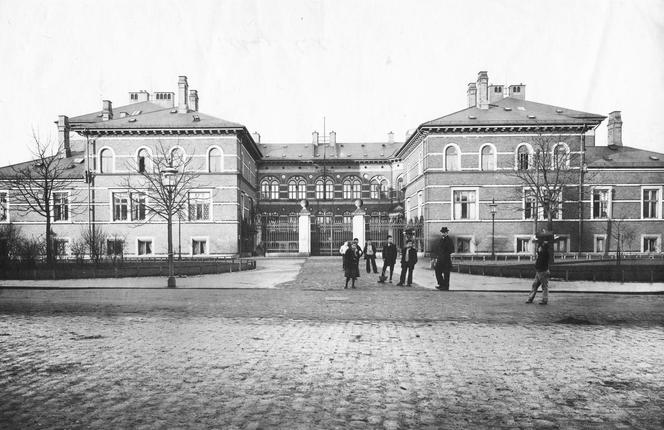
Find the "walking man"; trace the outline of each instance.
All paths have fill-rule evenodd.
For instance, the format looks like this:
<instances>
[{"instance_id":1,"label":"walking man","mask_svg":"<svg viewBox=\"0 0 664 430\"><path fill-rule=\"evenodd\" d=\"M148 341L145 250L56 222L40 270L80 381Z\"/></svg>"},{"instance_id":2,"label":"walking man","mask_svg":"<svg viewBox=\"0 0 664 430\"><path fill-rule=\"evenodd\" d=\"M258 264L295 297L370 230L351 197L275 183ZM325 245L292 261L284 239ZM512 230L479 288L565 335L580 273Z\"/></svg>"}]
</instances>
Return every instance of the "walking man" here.
<instances>
[{"instance_id":1,"label":"walking man","mask_svg":"<svg viewBox=\"0 0 664 430\"><path fill-rule=\"evenodd\" d=\"M434 252L436 259L434 267L435 274L438 285L435 287L439 290L449 290L450 278L450 274L452 267L451 254L454 253L454 245L451 238L448 235L449 231L447 227L442 227L440 231L442 235L434 250Z\"/></svg>"},{"instance_id":2,"label":"walking man","mask_svg":"<svg viewBox=\"0 0 664 430\"><path fill-rule=\"evenodd\" d=\"M417 262L417 251L413 247L413 240L407 240L406 245L402 251L401 262L401 268L400 281L396 286L403 286L407 280L406 286L410 287L412 283L412 279L414 267ZM407 279L405 278L407 273Z\"/></svg>"},{"instance_id":3,"label":"walking man","mask_svg":"<svg viewBox=\"0 0 664 430\"><path fill-rule=\"evenodd\" d=\"M384 283L386 279L386 270L389 266L390 271L389 274L389 282L392 283L393 272L395 263L396 263L397 253L396 245L393 243L393 239L391 235L388 235L387 239L387 243L384 245L382 253L383 255L383 266L381 275L379 279L379 283Z\"/></svg>"},{"instance_id":4,"label":"walking man","mask_svg":"<svg viewBox=\"0 0 664 430\"><path fill-rule=\"evenodd\" d=\"M542 290L542 300L538 303L545 306L548 302L548 282L550 274L549 267L549 260L548 241L544 239L538 246L535 265L536 273L535 279L533 282L531 291L526 303L532 303L538 290L538 288L541 284Z\"/></svg>"},{"instance_id":5,"label":"walking man","mask_svg":"<svg viewBox=\"0 0 664 430\"><path fill-rule=\"evenodd\" d=\"M367 240L365 244L364 253L364 257L366 261L366 269L367 273L371 273L372 268L374 273L377 273L376 258L376 247L372 244L371 240Z\"/></svg>"}]
</instances>

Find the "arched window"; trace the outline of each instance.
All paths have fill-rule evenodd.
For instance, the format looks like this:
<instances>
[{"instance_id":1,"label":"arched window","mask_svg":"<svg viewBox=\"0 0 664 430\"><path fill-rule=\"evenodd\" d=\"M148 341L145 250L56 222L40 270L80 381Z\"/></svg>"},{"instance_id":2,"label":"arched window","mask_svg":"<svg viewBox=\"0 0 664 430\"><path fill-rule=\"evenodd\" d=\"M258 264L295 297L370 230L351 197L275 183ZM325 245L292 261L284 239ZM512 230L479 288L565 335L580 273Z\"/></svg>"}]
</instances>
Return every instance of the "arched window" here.
<instances>
[{"instance_id":1,"label":"arched window","mask_svg":"<svg viewBox=\"0 0 664 430\"><path fill-rule=\"evenodd\" d=\"M387 193L388 185L387 181L384 177L380 176L375 176L377 177L372 178L370 186L370 199L379 199L387 197Z\"/></svg>"},{"instance_id":2,"label":"arched window","mask_svg":"<svg viewBox=\"0 0 664 430\"><path fill-rule=\"evenodd\" d=\"M100 153L100 166L99 171L102 173L108 173L113 172L113 154L111 149L105 148Z\"/></svg>"},{"instance_id":3,"label":"arched window","mask_svg":"<svg viewBox=\"0 0 664 430\"><path fill-rule=\"evenodd\" d=\"M569 149L565 143L558 143L554 148L552 152L552 167L555 169L559 168L563 169L569 167Z\"/></svg>"},{"instance_id":4,"label":"arched window","mask_svg":"<svg viewBox=\"0 0 664 430\"><path fill-rule=\"evenodd\" d=\"M531 161L530 160L530 155L531 151L528 145L522 144L517 148L516 161L517 170L523 171L529 169Z\"/></svg>"},{"instance_id":5,"label":"arched window","mask_svg":"<svg viewBox=\"0 0 664 430\"><path fill-rule=\"evenodd\" d=\"M399 200L403 200L404 196L404 191L403 189L404 185L404 181L403 176L399 176L397 179L397 189Z\"/></svg>"},{"instance_id":6,"label":"arched window","mask_svg":"<svg viewBox=\"0 0 664 430\"><path fill-rule=\"evenodd\" d=\"M260 191L262 199L270 200L277 200L279 197L279 181L275 178L269 177L263 179L260 184Z\"/></svg>"},{"instance_id":7,"label":"arched window","mask_svg":"<svg viewBox=\"0 0 664 430\"><path fill-rule=\"evenodd\" d=\"M270 183L270 199L277 200L279 199L279 182L277 179L273 179Z\"/></svg>"},{"instance_id":8,"label":"arched window","mask_svg":"<svg viewBox=\"0 0 664 430\"><path fill-rule=\"evenodd\" d=\"M343 185L343 199L357 199L361 198L361 182L359 178L355 177L349 177L344 180Z\"/></svg>"},{"instance_id":9,"label":"arched window","mask_svg":"<svg viewBox=\"0 0 664 430\"><path fill-rule=\"evenodd\" d=\"M349 211L345 211L343 214L343 223L346 224L352 224L353 216Z\"/></svg>"},{"instance_id":10,"label":"arched window","mask_svg":"<svg viewBox=\"0 0 664 430\"><path fill-rule=\"evenodd\" d=\"M288 189L289 199L306 199L306 182L304 178L300 177L295 177L290 179L288 185Z\"/></svg>"},{"instance_id":11,"label":"arched window","mask_svg":"<svg viewBox=\"0 0 664 430\"><path fill-rule=\"evenodd\" d=\"M169 165L177 169L183 169L185 162L185 154L182 148L176 147L171 149L170 156Z\"/></svg>"},{"instance_id":12,"label":"arched window","mask_svg":"<svg viewBox=\"0 0 664 430\"><path fill-rule=\"evenodd\" d=\"M321 177L316 180L315 187L315 191L316 199L322 199L329 200L333 199L334 183L332 179L328 177L325 178Z\"/></svg>"},{"instance_id":13,"label":"arched window","mask_svg":"<svg viewBox=\"0 0 664 430\"><path fill-rule=\"evenodd\" d=\"M484 145L481 150L481 170L486 171L492 170L496 170L496 154L493 145Z\"/></svg>"},{"instance_id":14,"label":"arched window","mask_svg":"<svg viewBox=\"0 0 664 430\"><path fill-rule=\"evenodd\" d=\"M146 171L146 167L149 156L147 149L143 148L138 151L137 158L137 162L138 172L143 173Z\"/></svg>"},{"instance_id":15,"label":"arched window","mask_svg":"<svg viewBox=\"0 0 664 430\"><path fill-rule=\"evenodd\" d=\"M208 170L210 173L217 172L222 172L222 154L220 149L214 147L209 150L208 155Z\"/></svg>"},{"instance_id":16,"label":"arched window","mask_svg":"<svg viewBox=\"0 0 664 430\"><path fill-rule=\"evenodd\" d=\"M445 151L445 163L447 171L456 171L460 170L459 155L458 151L456 146L450 145Z\"/></svg>"}]
</instances>

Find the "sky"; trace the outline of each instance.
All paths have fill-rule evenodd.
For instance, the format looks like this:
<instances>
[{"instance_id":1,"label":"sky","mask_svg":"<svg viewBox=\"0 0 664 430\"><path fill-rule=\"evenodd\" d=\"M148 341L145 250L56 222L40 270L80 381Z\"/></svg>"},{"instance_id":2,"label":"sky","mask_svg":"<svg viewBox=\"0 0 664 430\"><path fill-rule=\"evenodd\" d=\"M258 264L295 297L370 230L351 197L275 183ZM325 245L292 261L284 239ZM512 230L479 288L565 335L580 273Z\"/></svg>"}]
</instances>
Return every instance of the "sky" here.
<instances>
[{"instance_id":1,"label":"sky","mask_svg":"<svg viewBox=\"0 0 664 430\"><path fill-rule=\"evenodd\" d=\"M128 91L177 91L178 75L187 75L190 89L198 89L201 112L245 125L252 132L259 131L263 143L309 142L313 131L334 130L339 142L384 141L391 130L398 141L419 124L465 108L467 83L476 81L478 71L488 70L490 84L526 83L526 99L603 115L615 110L622 111L624 145L664 153L664 121L661 109L664 99L664 1L591 0L519 1L266 0L220 1L0 1L0 113L2 132L0 166L29 159L33 129L43 139L57 139L57 115L75 116L100 110L104 98L119 106L129 103ZM598 145L606 144L606 119L597 130Z\"/></svg>"}]
</instances>

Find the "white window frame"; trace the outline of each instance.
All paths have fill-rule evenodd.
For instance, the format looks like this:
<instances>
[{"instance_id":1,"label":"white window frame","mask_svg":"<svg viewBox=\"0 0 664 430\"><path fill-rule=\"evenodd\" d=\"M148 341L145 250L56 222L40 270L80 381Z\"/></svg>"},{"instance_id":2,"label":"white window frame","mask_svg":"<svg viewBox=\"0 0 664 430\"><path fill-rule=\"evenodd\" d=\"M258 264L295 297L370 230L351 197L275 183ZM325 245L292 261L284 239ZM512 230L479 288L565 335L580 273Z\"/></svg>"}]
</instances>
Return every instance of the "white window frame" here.
<instances>
[{"instance_id":1,"label":"white window frame","mask_svg":"<svg viewBox=\"0 0 664 430\"><path fill-rule=\"evenodd\" d=\"M110 205L110 215L109 219L111 223L126 223L131 222L131 193L127 190L117 190L109 189L110 197L109 201ZM127 197L127 219L115 219L115 194L125 194Z\"/></svg>"},{"instance_id":2,"label":"white window frame","mask_svg":"<svg viewBox=\"0 0 664 430\"><path fill-rule=\"evenodd\" d=\"M122 248L123 250L123 254L127 253L126 252L126 242L125 238L120 238L116 236L110 236L106 238L106 240L104 252L105 250L104 255L109 256L115 255L119 255L121 254L109 253L108 250L108 243L111 242L122 242L123 244ZM138 244L137 246L137 256L138 254Z\"/></svg>"},{"instance_id":3,"label":"white window frame","mask_svg":"<svg viewBox=\"0 0 664 430\"><path fill-rule=\"evenodd\" d=\"M206 153L206 171L209 173L219 173L224 171L224 153L221 147L217 145L213 145L208 148L208 149ZM211 152L216 149L220 152L220 169L217 171L211 171L210 156Z\"/></svg>"},{"instance_id":4,"label":"white window frame","mask_svg":"<svg viewBox=\"0 0 664 430\"><path fill-rule=\"evenodd\" d=\"M146 159L145 160L145 172L151 172L152 170L152 152L150 148L146 146L141 146L136 150L134 158L136 161L136 171L140 173L139 169L140 165L139 156L141 151L144 150L146 151L148 155Z\"/></svg>"},{"instance_id":5,"label":"white window frame","mask_svg":"<svg viewBox=\"0 0 664 430\"><path fill-rule=\"evenodd\" d=\"M181 172L185 170L185 167L189 158L189 157L183 147L179 145L175 145L169 149L168 153L169 161L172 167L177 169ZM177 167L172 165L173 159L173 152L176 150L180 150L182 153L182 166L177 166ZM182 171L178 168L182 167Z\"/></svg>"},{"instance_id":6,"label":"white window frame","mask_svg":"<svg viewBox=\"0 0 664 430\"><path fill-rule=\"evenodd\" d=\"M462 171L461 162L461 153L460 149L458 145L453 143L450 143L445 146L443 150L443 166L445 171ZM458 167L457 169L448 169L447 164L447 159L448 157L447 152L450 147L454 147L456 150L457 157Z\"/></svg>"},{"instance_id":7,"label":"white window frame","mask_svg":"<svg viewBox=\"0 0 664 430\"><path fill-rule=\"evenodd\" d=\"M279 200L280 188L280 183L278 179L274 178L270 181L270 189L269 187L270 193L270 200Z\"/></svg>"},{"instance_id":8,"label":"white window frame","mask_svg":"<svg viewBox=\"0 0 664 430\"><path fill-rule=\"evenodd\" d=\"M187 199L186 204L187 208L186 217L187 222L194 223L203 223L212 221L214 219L213 208L213 190L209 189L192 189L187 192ZM209 204L208 213L208 219L191 219L191 214L190 195L193 193L209 193L208 206Z\"/></svg>"},{"instance_id":9,"label":"white window frame","mask_svg":"<svg viewBox=\"0 0 664 430\"><path fill-rule=\"evenodd\" d=\"M51 199L51 218L54 223L70 223L72 222L71 218L71 214L70 205L71 207L70 190L64 191L53 191ZM66 194L67 198L66 209L67 207L67 218L65 219L56 220L55 217L56 198L56 194Z\"/></svg>"},{"instance_id":10,"label":"white window frame","mask_svg":"<svg viewBox=\"0 0 664 430\"><path fill-rule=\"evenodd\" d=\"M566 234L562 235L558 235L558 240L555 241L553 245L554 251L555 252L560 252L569 253L570 251L570 236L569 234ZM556 250L560 242L565 242L566 246L566 250L564 251L560 251Z\"/></svg>"},{"instance_id":11,"label":"white window frame","mask_svg":"<svg viewBox=\"0 0 664 430\"><path fill-rule=\"evenodd\" d=\"M556 156L557 148L561 146L565 148L565 168L570 168L570 148L566 142L557 142L553 147L551 151L551 168L555 169L557 160Z\"/></svg>"},{"instance_id":12,"label":"white window frame","mask_svg":"<svg viewBox=\"0 0 664 430\"><path fill-rule=\"evenodd\" d=\"M210 241L208 236L192 236L190 239L190 254L192 257L197 256L206 256L210 254ZM205 242L205 252L196 254L194 252L194 248L193 243L194 241L203 242Z\"/></svg>"},{"instance_id":13,"label":"white window frame","mask_svg":"<svg viewBox=\"0 0 664 430\"><path fill-rule=\"evenodd\" d=\"M642 186L640 193L640 202L641 200L640 209L640 218L643 220L657 220L662 219L662 203L663 205L662 198L662 186ZM647 218L644 215L643 210L645 201L643 193L647 190L657 190L657 202L655 208L657 212L656 216Z\"/></svg>"},{"instance_id":14,"label":"white window frame","mask_svg":"<svg viewBox=\"0 0 664 430\"><path fill-rule=\"evenodd\" d=\"M531 208L531 212L533 212L533 216L529 218L526 217L526 200L529 196L533 198L534 204L537 208L537 212L536 215L538 220L544 220L544 214L543 207L539 203L534 192L529 188L523 188L522 209L522 220L530 221L535 219L534 215L535 215L534 211Z\"/></svg>"},{"instance_id":15,"label":"white window frame","mask_svg":"<svg viewBox=\"0 0 664 430\"><path fill-rule=\"evenodd\" d=\"M514 252L517 254L521 255L525 255L532 254L533 252L533 236L531 235L515 235L514 238ZM522 251L518 251L518 244L520 240L526 240L528 244L527 249Z\"/></svg>"},{"instance_id":16,"label":"white window frame","mask_svg":"<svg viewBox=\"0 0 664 430\"><path fill-rule=\"evenodd\" d=\"M147 193L138 191L134 191L129 193L129 212L130 210L129 220L133 222L142 222L147 220L149 216L149 210L148 197ZM134 218L134 207L135 209L134 203L135 201L133 197L138 194L142 194L145 199L145 218L141 219L137 218Z\"/></svg>"},{"instance_id":17,"label":"white window frame","mask_svg":"<svg viewBox=\"0 0 664 430\"><path fill-rule=\"evenodd\" d=\"M455 237L454 242L455 247L454 250L455 253L462 253L458 251L458 246L460 241L463 240L468 240L469 242L469 249L468 254L473 254L476 252L475 247L474 240L474 236L472 235L459 235Z\"/></svg>"},{"instance_id":18,"label":"white window frame","mask_svg":"<svg viewBox=\"0 0 664 430\"><path fill-rule=\"evenodd\" d=\"M598 253L606 253L607 249L606 248L608 244L607 239L607 234L594 234L593 237L593 252ZM598 239L603 239L604 243L604 250L598 250Z\"/></svg>"},{"instance_id":19,"label":"white window frame","mask_svg":"<svg viewBox=\"0 0 664 430\"><path fill-rule=\"evenodd\" d=\"M649 253L660 253L662 252L661 241L661 234L643 234L642 233L640 242L641 242L640 248L642 253L648 252ZM656 249L655 251L646 251L644 245L645 238L646 239L655 239L655 243Z\"/></svg>"},{"instance_id":20,"label":"white window frame","mask_svg":"<svg viewBox=\"0 0 664 430\"><path fill-rule=\"evenodd\" d=\"M136 246L136 256L141 257L150 257L155 255L155 242L154 237L137 237L135 242ZM139 242L148 242L148 240L151 244L151 253L147 254L140 254Z\"/></svg>"},{"instance_id":21,"label":"white window frame","mask_svg":"<svg viewBox=\"0 0 664 430\"><path fill-rule=\"evenodd\" d=\"M474 221L479 220L479 202L480 198L479 193L479 187L455 187L451 189L451 220L460 221ZM462 192L464 191L470 191L475 192L474 211L474 217L464 218L457 217L455 202L455 196L456 192Z\"/></svg>"},{"instance_id":22,"label":"white window frame","mask_svg":"<svg viewBox=\"0 0 664 430\"><path fill-rule=\"evenodd\" d=\"M97 159L98 163L97 170L98 173L105 174L114 173L116 169L115 168L115 153L112 148L108 146L103 146L105 147L100 148L97 154ZM104 171L102 168L102 153L107 149L111 155L110 160L110 171Z\"/></svg>"},{"instance_id":23,"label":"white window frame","mask_svg":"<svg viewBox=\"0 0 664 430\"><path fill-rule=\"evenodd\" d=\"M591 189L591 206L590 211L591 219L611 219L612 215L612 200L613 188L610 186L596 186ZM608 196L607 205L607 216L605 217L599 216L595 216L594 212L595 200L595 191L597 190L606 191Z\"/></svg>"},{"instance_id":24,"label":"white window frame","mask_svg":"<svg viewBox=\"0 0 664 430\"><path fill-rule=\"evenodd\" d=\"M497 161L497 150L495 145L491 143L485 143L480 147L479 154L479 171L494 171L498 170ZM493 152L492 153L493 169L483 169L483 158L484 160L483 153L484 149L488 147L491 148Z\"/></svg>"},{"instance_id":25,"label":"white window frame","mask_svg":"<svg viewBox=\"0 0 664 430\"><path fill-rule=\"evenodd\" d=\"M0 190L0 194L4 194L5 196L6 201L4 209L6 218L4 220L0 219L0 224L10 223L10 209L9 190Z\"/></svg>"}]
</instances>

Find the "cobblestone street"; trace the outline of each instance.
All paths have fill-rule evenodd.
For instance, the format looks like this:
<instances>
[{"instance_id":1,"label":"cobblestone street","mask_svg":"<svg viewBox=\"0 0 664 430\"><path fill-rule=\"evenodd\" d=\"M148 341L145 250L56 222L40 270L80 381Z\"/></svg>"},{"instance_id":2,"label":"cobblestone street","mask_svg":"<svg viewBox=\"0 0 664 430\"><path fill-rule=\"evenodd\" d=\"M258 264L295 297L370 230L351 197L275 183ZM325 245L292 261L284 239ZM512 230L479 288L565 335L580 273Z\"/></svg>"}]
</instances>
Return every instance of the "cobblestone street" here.
<instances>
[{"instance_id":1,"label":"cobblestone street","mask_svg":"<svg viewBox=\"0 0 664 430\"><path fill-rule=\"evenodd\" d=\"M549 306L525 305L522 293L437 292L416 287L379 286L363 273L356 290L344 290L340 268L307 261L295 280L270 289L242 290L38 290L0 289L0 428L303 428L535 428L660 429L664 423L664 295L552 294Z\"/></svg>"}]
</instances>

